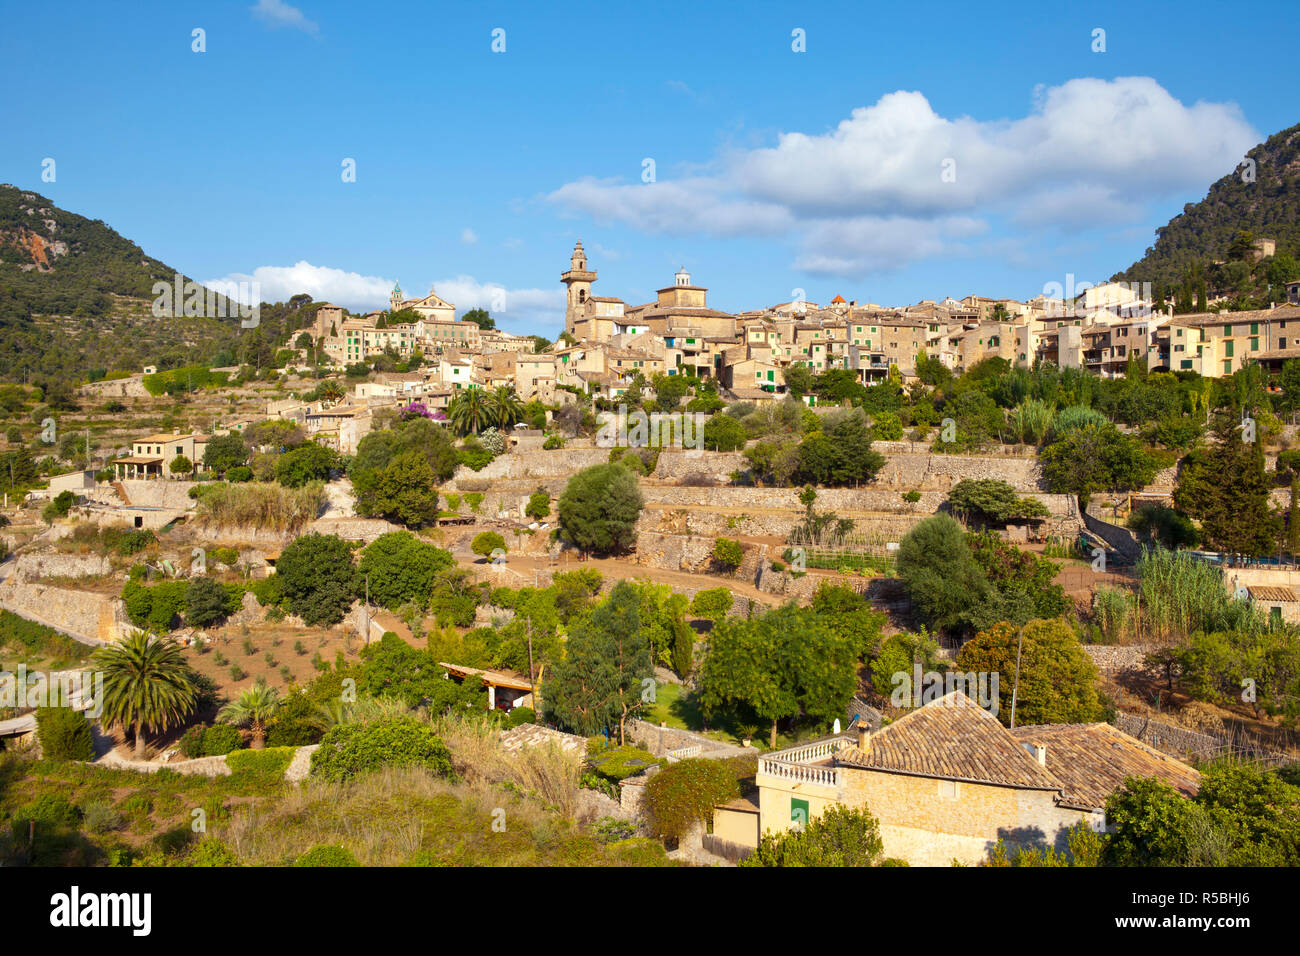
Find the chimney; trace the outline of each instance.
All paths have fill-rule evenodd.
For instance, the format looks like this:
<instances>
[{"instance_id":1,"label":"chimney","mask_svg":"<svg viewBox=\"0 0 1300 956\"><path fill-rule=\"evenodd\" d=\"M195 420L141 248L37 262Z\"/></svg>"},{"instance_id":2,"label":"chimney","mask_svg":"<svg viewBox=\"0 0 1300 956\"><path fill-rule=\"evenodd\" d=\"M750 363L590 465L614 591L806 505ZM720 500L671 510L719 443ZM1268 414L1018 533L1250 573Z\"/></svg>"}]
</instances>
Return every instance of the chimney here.
<instances>
[{"instance_id":1,"label":"chimney","mask_svg":"<svg viewBox=\"0 0 1300 956\"><path fill-rule=\"evenodd\" d=\"M867 742L870 734L870 730L865 723L860 722L858 727L857 744L859 750L865 751L867 746Z\"/></svg>"},{"instance_id":2,"label":"chimney","mask_svg":"<svg viewBox=\"0 0 1300 956\"><path fill-rule=\"evenodd\" d=\"M1023 746L1029 754L1034 757L1038 764L1043 767L1046 767L1046 761L1047 749L1045 745L1034 743L1027 743Z\"/></svg>"}]
</instances>

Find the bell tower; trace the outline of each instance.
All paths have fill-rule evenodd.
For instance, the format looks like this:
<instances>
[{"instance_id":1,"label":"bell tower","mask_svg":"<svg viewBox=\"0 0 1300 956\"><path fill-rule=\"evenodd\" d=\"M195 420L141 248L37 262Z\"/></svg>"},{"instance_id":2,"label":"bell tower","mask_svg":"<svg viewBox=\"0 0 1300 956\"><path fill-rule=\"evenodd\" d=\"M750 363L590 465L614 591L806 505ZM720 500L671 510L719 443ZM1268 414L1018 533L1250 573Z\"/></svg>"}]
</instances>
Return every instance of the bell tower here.
<instances>
[{"instance_id":1,"label":"bell tower","mask_svg":"<svg viewBox=\"0 0 1300 956\"><path fill-rule=\"evenodd\" d=\"M571 256L570 269L560 276L567 289L567 296L565 322L565 331L573 334L575 321L588 313L592 285L597 279L596 271L588 271L586 256L581 241L577 241Z\"/></svg>"},{"instance_id":2,"label":"bell tower","mask_svg":"<svg viewBox=\"0 0 1300 956\"><path fill-rule=\"evenodd\" d=\"M399 284L395 283L394 287L390 295L390 308L392 312L400 311L403 299L403 295Z\"/></svg>"}]
</instances>

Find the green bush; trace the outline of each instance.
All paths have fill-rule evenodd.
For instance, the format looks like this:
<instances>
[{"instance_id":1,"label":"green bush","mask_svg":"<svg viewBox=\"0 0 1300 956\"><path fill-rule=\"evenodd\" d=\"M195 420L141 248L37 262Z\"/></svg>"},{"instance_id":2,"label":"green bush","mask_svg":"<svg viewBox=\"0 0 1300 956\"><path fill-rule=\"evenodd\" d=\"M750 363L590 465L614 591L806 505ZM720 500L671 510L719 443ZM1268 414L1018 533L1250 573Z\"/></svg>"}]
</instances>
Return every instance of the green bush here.
<instances>
[{"instance_id":1,"label":"green bush","mask_svg":"<svg viewBox=\"0 0 1300 956\"><path fill-rule=\"evenodd\" d=\"M209 836L194 844L185 858L185 865L191 867L231 867L241 865L240 861L227 844L217 838Z\"/></svg>"},{"instance_id":2,"label":"green bush","mask_svg":"<svg viewBox=\"0 0 1300 956\"><path fill-rule=\"evenodd\" d=\"M733 606L734 596L728 587L719 587L699 591L692 599L690 605L690 612L699 618L717 621L723 619Z\"/></svg>"},{"instance_id":3,"label":"green bush","mask_svg":"<svg viewBox=\"0 0 1300 956\"><path fill-rule=\"evenodd\" d=\"M507 726L514 727L527 723L534 723L537 718L533 709L525 706L518 706L509 711Z\"/></svg>"},{"instance_id":4,"label":"green bush","mask_svg":"<svg viewBox=\"0 0 1300 956\"><path fill-rule=\"evenodd\" d=\"M266 777L282 778L296 752L297 747L269 747L261 750L244 749L231 752L227 757L227 763L233 774L242 774Z\"/></svg>"},{"instance_id":5,"label":"green bush","mask_svg":"<svg viewBox=\"0 0 1300 956\"><path fill-rule=\"evenodd\" d=\"M238 729L228 724L216 724L205 729L203 736L203 756L213 756L228 755L235 751L242 749L245 745L243 737Z\"/></svg>"},{"instance_id":6,"label":"green bush","mask_svg":"<svg viewBox=\"0 0 1300 956\"><path fill-rule=\"evenodd\" d=\"M111 803L101 802L91 802L84 805L83 812L82 826L87 832L101 834L120 829L123 824L123 817Z\"/></svg>"},{"instance_id":7,"label":"green bush","mask_svg":"<svg viewBox=\"0 0 1300 956\"><path fill-rule=\"evenodd\" d=\"M93 761L95 756L90 724L82 714L69 707L39 708L36 712L37 736L44 759L61 761L70 760L81 761Z\"/></svg>"},{"instance_id":8,"label":"green bush","mask_svg":"<svg viewBox=\"0 0 1300 956\"><path fill-rule=\"evenodd\" d=\"M664 763L649 752L632 746L601 747L589 755L588 762L594 772L612 782L617 783L626 778L642 773L650 767Z\"/></svg>"},{"instance_id":9,"label":"green bush","mask_svg":"<svg viewBox=\"0 0 1300 956\"><path fill-rule=\"evenodd\" d=\"M713 806L739 796L739 786L732 770L719 761L693 758L672 764L651 778L645 787L644 802L648 828L654 836L672 841L680 840L696 822L712 823Z\"/></svg>"},{"instance_id":10,"label":"green bush","mask_svg":"<svg viewBox=\"0 0 1300 956\"><path fill-rule=\"evenodd\" d=\"M359 867L360 865L353 854L344 847L323 845L314 847L298 857L292 866L299 867Z\"/></svg>"},{"instance_id":11,"label":"green bush","mask_svg":"<svg viewBox=\"0 0 1300 956\"><path fill-rule=\"evenodd\" d=\"M722 569L734 572L742 562L745 555L741 544L737 541L723 537L715 539L715 544L711 555L714 562Z\"/></svg>"},{"instance_id":12,"label":"green bush","mask_svg":"<svg viewBox=\"0 0 1300 956\"><path fill-rule=\"evenodd\" d=\"M471 542L471 552L488 559L497 551L504 553L506 549L504 537L497 532L485 531L476 535Z\"/></svg>"},{"instance_id":13,"label":"green bush","mask_svg":"<svg viewBox=\"0 0 1300 956\"><path fill-rule=\"evenodd\" d=\"M820 816L798 829L764 835L757 850L748 856L741 865L747 867L869 867L878 864L884 851L877 821L868 810L833 804Z\"/></svg>"},{"instance_id":14,"label":"green bush","mask_svg":"<svg viewBox=\"0 0 1300 956\"><path fill-rule=\"evenodd\" d=\"M82 815L80 810L61 794L53 793L45 793L20 808L14 815L15 820L30 821L56 826L69 826L74 827L80 824Z\"/></svg>"},{"instance_id":15,"label":"green bush","mask_svg":"<svg viewBox=\"0 0 1300 956\"><path fill-rule=\"evenodd\" d=\"M430 726L417 718L403 716L383 719L364 724L352 723L335 726L322 739L320 747L312 756L311 773L329 780L340 781L387 766L423 766L440 775L449 775L452 771L450 755L446 747Z\"/></svg>"}]
</instances>

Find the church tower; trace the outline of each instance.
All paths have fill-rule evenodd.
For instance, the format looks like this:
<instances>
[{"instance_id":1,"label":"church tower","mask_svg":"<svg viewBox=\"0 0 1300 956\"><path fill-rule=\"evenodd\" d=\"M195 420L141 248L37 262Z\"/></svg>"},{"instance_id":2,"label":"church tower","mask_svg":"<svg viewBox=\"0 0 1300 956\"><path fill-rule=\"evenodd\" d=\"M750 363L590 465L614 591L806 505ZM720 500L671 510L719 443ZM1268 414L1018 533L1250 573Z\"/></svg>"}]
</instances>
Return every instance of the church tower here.
<instances>
[{"instance_id":1,"label":"church tower","mask_svg":"<svg viewBox=\"0 0 1300 956\"><path fill-rule=\"evenodd\" d=\"M390 308L392 312L400 311L403 298L402 290L400 289L400 285L395 282L394 287L390 295Z\"/></svg>"},{"instance_id":2,"label":"church tower","mask_svg":"<svg viewBox=\"0 0 1300 956\"><path fill-rule=\"evenodd\" d=\"M597 278L596 271L588 271L586 257L581 241L577 241L572 255L569 271L562 274L561 278L567 289L567 297L565 321L565 331L573 334L575 321L586 315L588 310L592 284Z\"/></svg>"}]
</instances>

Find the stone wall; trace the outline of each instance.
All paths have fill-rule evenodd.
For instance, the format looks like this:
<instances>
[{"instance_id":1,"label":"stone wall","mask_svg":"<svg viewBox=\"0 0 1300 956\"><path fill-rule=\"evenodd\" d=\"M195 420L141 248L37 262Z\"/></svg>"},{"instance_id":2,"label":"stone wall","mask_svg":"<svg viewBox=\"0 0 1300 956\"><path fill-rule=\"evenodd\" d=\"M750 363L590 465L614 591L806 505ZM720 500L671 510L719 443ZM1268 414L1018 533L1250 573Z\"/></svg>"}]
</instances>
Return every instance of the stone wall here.
<instances>
[{"instance_id":1,"label":"stone wall","mask_svg":"<svg viewBox=\"0 0 1300 956\"><path fill-rule=\"evenodd\" d=\"M126 480L121 482L131 505L137 507L162 508L189 510L195 507L195 501L188 496L189 491L197 482L164 479L144 480Z\"/></svg>"},{"instance_id":2,"label":"stone wall","mask_svg":"<svg viewBox=\"0 0 1300 956\"><path fill-rule=\"evenodd\" d=\"M460 466L445 487L449 490L476 490L487 480L512 479L567 478L586 467L608 461L609 448L566 448L551 450L541 450L504 454L476 472L465 466Z\"/></svg>"},{"instance_id":3,"label":"stone wall","mask_svg":"<svg viewBox=\"0 0 1300 956\"><path fill-rule=\"evenodd\" d=\"M116 641L134 629L119 596L73 590L23 582L11 578L0 586L0 606L30 620L58 630L86 643L99 643Z\"/></svg>"},{"instance_id":4,"label":"stone wall","mask_svg":"<svg viewBox=\"0 0 1300 956\"><path fill-rule=\"evenodd\" d=\"M1143 663L1145 656L1157 648L1154 644L1136 644L1134 645L1083 645L1083 649L1102 674L1116 674L1128 671L1144 672L1150 670Z\"/></svg>"},{"instance_id":5,"label":"stone wall","mask_svg":"<svg viewBox=\"0 0 1300 956\"><path fill-rule=\"evenodd\" d=\"M1117 713L1115 723L1117 728L1153 748L1178 757L1190 757L1213 758L1228 748L1228 743L1216 737L1138 715Z\"/></svg>"},{"instance_id":6,"label":"stone wall","mask_svg":"<svg viewBox=\"0 0 1300 956\"><path fill-rule=\"evenodd\" d=\"M95 554L88 555L68 554L53 552L28 552L18 555L15 562L15 574L20 580L31 581L46 578L69 578L98 577L112 573L112 564L106 556Z\"/></svg>"}]
</instances>

